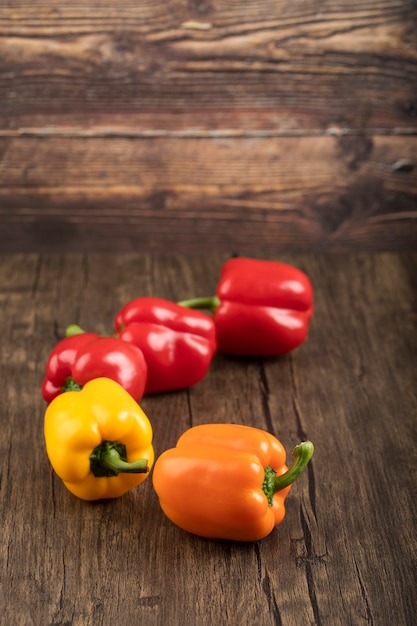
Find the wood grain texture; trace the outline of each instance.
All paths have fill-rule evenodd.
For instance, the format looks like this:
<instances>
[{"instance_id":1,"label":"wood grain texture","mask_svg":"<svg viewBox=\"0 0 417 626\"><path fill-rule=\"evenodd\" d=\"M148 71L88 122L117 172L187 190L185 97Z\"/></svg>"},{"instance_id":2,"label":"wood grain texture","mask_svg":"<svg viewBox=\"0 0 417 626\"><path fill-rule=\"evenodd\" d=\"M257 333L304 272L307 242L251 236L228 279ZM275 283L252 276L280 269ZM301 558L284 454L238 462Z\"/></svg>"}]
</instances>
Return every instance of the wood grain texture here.
<instances>
[{"instance_id":1,"label":"wood grain texture","mask_svg":"<svg viewBox=\"0 0 417 626\"><path fill-rule=\"evenodd\" d=\"M417 155L417 138L348 136L336 137L315 136L307 138L196 139L172 138L114 139L46 138L14 138L3 141L3 169L0 173L0 250L80 251L97 250L160 252L166 250L179 250L190 253L224 251L225 247L240 253L253 253L260 250L273 253L286 248L342 250L358 246L376 250L415 246L417 241L417 183L414 166Z\"/></svg>"},{"instance_id":2,"label":"wood grain texture","mask_svg":"<svg viewBox=\"0 0 417 626\"><path fill-rule=\"evenodd\" d=\"M230 112L240 111L254 118L253 109L260 118L256 126L284 130L302 128L322 129L334 125L361 128L416 128L416 44L414 33L416 10L413 2L378 0L367 2L330 1L317 3L302 1L291 3L283 2L179 2L135 3L106 1L92 4L71 0L53 8L47 3L37 0L31 4L6 1L0 2L0 15L3 36L0 40L0 60L4 87L0 104L7 128L14 128L22 116L24 126L53 123L70 115L70 126L90 127L104 122L107 115L119 114L118 125L125 128L139 122L142 115L152 114L152 123L178 129L174 111L189 129L188 113L200 128L213 129L219 124L236 124ZM193 28L183 27L190 22L197 25Z\"/></svg>"},{"instance_id":3,"label":"wood grain texture","mask_svg":"<svg viewBox=\"0 0 417 626\"><path fill-rule=\"evenodd\" d=\"M70 624L81 626L139 623L152 625L223 624L350 626L412 626L417 610L415 591L417 546L415 535L416 507L415 492L417 403L415 394L417 261L416 255L361 255L279 256L308 272L315 288L315 315L308 340L294 353L276 360L240 359L217 355L206 378L188 391L145 397L142 403L154 426L156 454L171 446L188 426L206 422L233 421L268 429L282 440L289 454L293 445L308 436L317 449L307 472L299 478L288 497L286 520L265 540L247 545L201 539L180 531L163 516L149 480L118 500L90 505L73 497L53 474L45 455L42 431L44 405L39 392L46 357L68 323L77 322L89 330L110 331L115 311L129 299L146 294L176 299L213 293L224 256L207 256L85 255L3 255L0 259L0 316L3 333L0 355L2 433L0 439L0 515L3 537L0 546L0 599L4 624Z\"/></svg>"},{"instance_id":4,"label":"wood grain texture","mask_svg":"<svg viewBox=\"0 0 417 626\"><path fill-rule=\"evenodd\" d=\"M406 0L355 0L236 2L204 0L153 2L65 0L54 6L44 0L24 1L0 0L0 252L108 251L177 252L277 251L350 250L400 250L416 248L417 79L416 4Z\"/></svg>"}]
</instances>

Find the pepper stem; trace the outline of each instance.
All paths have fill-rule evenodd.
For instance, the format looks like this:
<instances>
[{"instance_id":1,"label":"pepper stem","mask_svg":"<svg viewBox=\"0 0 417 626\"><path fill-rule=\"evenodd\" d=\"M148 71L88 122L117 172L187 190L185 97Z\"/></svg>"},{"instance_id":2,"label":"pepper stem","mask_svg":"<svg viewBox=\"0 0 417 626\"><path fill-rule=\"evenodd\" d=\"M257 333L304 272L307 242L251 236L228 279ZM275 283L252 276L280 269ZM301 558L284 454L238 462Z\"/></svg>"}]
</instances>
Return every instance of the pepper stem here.
<instances>
[{"instance_id":1,"label":"pepper stem","mask_svg":"<svg viewBox=\"0 0 417 626\"><path fill-rule=\"evenodd\" d=\"M65 333L66 337L69 337L74 336L80 334L84 334L86 331L76 324L70 324L66 329ZM98 335L101 337L118 337L118 333L114 333L113 335ZM118 329L122 331L122 328Z\"/></svg>"},{"instance_id":2,"label":"pepper stem","mask_svg":"<svg viewBox=\"0 0 417 626\"><path fill-rule=\"evenodd\" d=\"M70 337L78 334L82 334L86 332L78 325L76 324L71 324L66 328L66 332L65 333L66 337Z\"/></svg>"},{"instance_id":3,"label":"pepper stem","mask_svg":"<svg viewBox=\"0 0 417 626\"><path fill-rule=\"evenodd\" d=\"M62 392L64 393L70 391L80 391L83 387L78 383L70 376L66 379L64 386L62 388Z\"/></svg>"},{"instance_id":4,"label":"pepper stem","mask_svg":"<svg viewBox=\"0 0 417 626\"><path fill-rule=\"evenodd\" d=\"M95 477L107 477L116 476L120 473L145 473L150 472L147 459L141 459L131 463L127 462L126 446L122 442L104 441L94 448L90 456L90 468Z\"/></svg>"},{"instance_id":5,"label":"pepper stem","mask_svg":"<svg viewBox=\"0 0 417 626\"><path fill-rule=\"evenodd\" d=\"M294 449L292 453L294 457L294 461L290 468L283 474L277 476L275 470L268 466L265 469L265 475L262 487L270 505L272 505L273 496L277 492L289 486L295 481L305 468L309 462L314 452L314 447L312 441L306 441L297 445Z\"/></svg>"},{"instance_id":6,"label":"pepper stem","mask_svg":"<svg viewBox=\"0 0 417 626\"><path fill-rule=\"evenodd\" d=\"M213 314L220 304L220 299L216 296L210 296L204 297L194 298L178 302L179 305L192 309L205 309L210 310Z\"/></svg>"}]
</instances>

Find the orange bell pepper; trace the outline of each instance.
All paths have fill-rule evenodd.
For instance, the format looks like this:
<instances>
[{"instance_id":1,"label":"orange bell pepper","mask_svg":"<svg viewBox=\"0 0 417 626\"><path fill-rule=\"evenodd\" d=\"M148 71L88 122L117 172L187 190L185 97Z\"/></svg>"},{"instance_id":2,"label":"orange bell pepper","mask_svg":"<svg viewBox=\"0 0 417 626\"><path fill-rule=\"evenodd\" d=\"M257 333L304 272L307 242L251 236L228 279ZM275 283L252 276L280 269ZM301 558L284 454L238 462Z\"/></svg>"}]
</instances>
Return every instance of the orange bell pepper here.
<instances>
[{"instance_id":1,"label":"orange bell pepper","mask_svg":"<svg viewBox=\"0 0 417 626\"><path fill-rule=\"evenodd\" d=\"M259 540L267 536L285 517L284 502L294 481L306 466L315 450L311 441L301 442L293 451L294 462L289 470L285 463L285 451L281 443L270 433L256 428L233 424L205 424L188 429L178 440L176 447L163 452L154 466L153 485L158 496L162 510L171 521L184 530L203 537L247 541Z\"/></svg>"}]
</instances>

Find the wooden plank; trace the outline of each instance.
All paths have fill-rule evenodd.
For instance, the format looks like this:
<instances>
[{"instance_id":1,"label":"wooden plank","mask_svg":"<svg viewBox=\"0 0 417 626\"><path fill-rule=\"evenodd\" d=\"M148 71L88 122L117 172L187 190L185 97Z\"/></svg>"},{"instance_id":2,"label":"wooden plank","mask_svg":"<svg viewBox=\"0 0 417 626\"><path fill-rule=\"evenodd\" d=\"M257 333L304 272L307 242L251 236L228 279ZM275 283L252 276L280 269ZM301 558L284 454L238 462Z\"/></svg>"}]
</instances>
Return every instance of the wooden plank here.
<instances>
[{"instance_id":1,"label":"wooden plank","mask_svg":"<svg viewBox=\"0 0 417 626\"><path fill-rule=\"evenodd\" d=\"M119 132L158 130L176 131L256 128L280 133L331 129L416 130L416 43L412 28L417 10L413 4L400 1L370 0L366 3L329 0L316 5L306 1L284 2L207 3L178 1L137 3L104 1L92 4L71 0L54 7L41 0L30 3L1 0L0 5L0 106L3 132L19 132L23 129L38 132L66 129L102 133L110 128Z\"/></svg>"},{"instance_id":2,"label":"wooden plank","mask_svg":"<svg viewBox=\"0 0 417 626\"><path fill-rule=\"evenodd\" d=\"M2 435L0 439L0 515L3 539L0 545L0 599L4 624L70 624L81 626L139 623L158 624L248 624L296 626L302 623L366 626L414 623L417 607L415 591L415 515L416 420L415 361L417 350L415 332L416 255L360 255L310 256L280 255L279 259L293 263L310 274L315 290L315 314L307 342L290 355L273 360L241 359L217 355L206 378L188 391L146 397L142 402L154 425L156 454L171 446L186 427L203 422L232 421L266 428L280 437L288 451L302 438L311 437L317 449L308 470L295 484L287 500L286 520L265 540L247 545L199 539L176 528L163 516L149 480L128 495L111 502L88 504L73 497L53 474L45 456L42 429L44 405L38 390L48 352L67 324L75 320L89 330L110 331L114 314L131 297L156 294L173 299L213 293L224 256L196 256L191 260L182 256L108 255L71 256L5 255L0 257L0 321L3 332L0 356Z\"/></svg>"},{"instance_id":3,"label":"wooden plank","mask_svg":"<svg viewBox=\"0 0 417 626\"><path fill-rule=\"evenodd\" d=\"M412 28L417 10L410 2L326 0L319 7L304 0L281 2L212 3L171 1L146 3L66 0L54 8L46 1L0 0L0 251L137 251L227 251L348 249L395 250L415 247L416 65L417 52Z\"/></svg>"},{"instance_id":4,"label":"wooden plank","mask_svg":"<svg viewBox=\"0 0 417 626\"><path fill-rule=\"evenodd\" d=\"M414 248L417 240L416 186L417 138L392 136L334 136L241 138L128 138L28 137L1 139L2 166L0 170L0 251L124 251L163 252L180 250L190 253L234 250L242 253L282 249L305 250L321 249L336 250L358 248L373 250Z\"/></svg>"}]
</instances>

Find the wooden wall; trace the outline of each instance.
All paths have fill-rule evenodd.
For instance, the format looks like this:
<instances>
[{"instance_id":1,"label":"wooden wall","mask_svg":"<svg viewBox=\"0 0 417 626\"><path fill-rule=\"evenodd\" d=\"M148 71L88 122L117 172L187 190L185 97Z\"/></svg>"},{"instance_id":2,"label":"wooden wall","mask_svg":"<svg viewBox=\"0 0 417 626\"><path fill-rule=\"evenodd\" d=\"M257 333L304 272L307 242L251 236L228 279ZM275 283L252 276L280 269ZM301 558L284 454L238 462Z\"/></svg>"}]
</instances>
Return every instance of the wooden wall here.
<instances>
[{"instance_id":1,"label":"wooden wall","mask_svg":"<svg viewBox=\"0 0 417 626\"><path fill-rule=\"evenodd\" d=\"M402 250L417 247L417 6L414 0L201 0L94 1L0 0L0 251L71 252L75 251L206 252L278 252L282 250Z\"/></svg>"}]
</instances>

